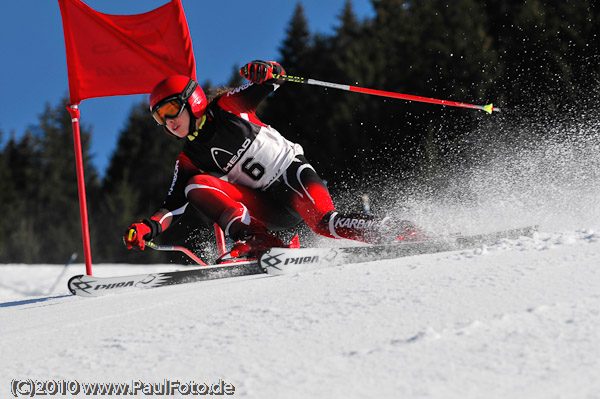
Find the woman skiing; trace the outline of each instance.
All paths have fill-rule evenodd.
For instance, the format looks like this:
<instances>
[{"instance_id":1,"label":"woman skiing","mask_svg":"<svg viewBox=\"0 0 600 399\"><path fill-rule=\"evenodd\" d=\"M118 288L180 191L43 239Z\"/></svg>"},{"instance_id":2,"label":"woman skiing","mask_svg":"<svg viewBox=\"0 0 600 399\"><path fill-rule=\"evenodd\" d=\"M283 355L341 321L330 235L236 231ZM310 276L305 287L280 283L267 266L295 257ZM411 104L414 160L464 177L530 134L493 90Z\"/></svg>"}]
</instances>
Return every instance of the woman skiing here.
<instances>
[{"instance_id":1,"label":"woman skiing","mask_svg":"<svg viewBox=\"0 0 600 399\"><path fill-rule=\"evenodd\" d=\"M405 228L401 223L392 223L391 218L379 218L363 214L342 214L337 212L325 184L304 156L302 147L285 139L278 131L260 121L255 113L258 105L282 83L277 77L285 74L283 67L276 62L252 61L243 67L239 73L251 82L220 95L208 102L202 89L194 80L183 76L171 76L157 84L150 95L150 108L153 118L169 134L186 142L176 162L173 181L163 204L151 217L132 224L125 232L124 241L128 248L144 249L146 240L151 240L171 226L190 204L217 224L236 243L231 252L243 256L254 256L268 248L285 246L283 242L271 232L292 227L303 220L315 233L332 238L343 238L373 243L404 238Z\"/></svg>"}]
</instances>

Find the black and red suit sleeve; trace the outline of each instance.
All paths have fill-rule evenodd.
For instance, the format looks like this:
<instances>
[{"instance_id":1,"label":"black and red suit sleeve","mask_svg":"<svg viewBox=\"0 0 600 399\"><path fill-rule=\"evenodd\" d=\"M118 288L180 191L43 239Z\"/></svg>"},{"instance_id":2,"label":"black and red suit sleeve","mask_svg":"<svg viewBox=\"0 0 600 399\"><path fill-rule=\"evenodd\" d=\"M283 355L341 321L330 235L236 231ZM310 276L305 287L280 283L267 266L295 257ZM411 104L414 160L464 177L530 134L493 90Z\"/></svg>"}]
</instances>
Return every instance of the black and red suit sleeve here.
<instances>
[{"instance_id":1,"label":"black and red suit sleeve","mask_svg":"<svg viewBox=\"0 0 600 399\"><path fill-rule=\"evenodd\" d=\"M224 110L248 120L253 123L260 125L264 125L256 115L256 110L262 101L276 90L279 86L275 84L267 83L258 85L252 83L248 83L244 85L229 91L218 99L217 105Z\"/></svg>"},{"instance_id":2,"label":"black and red suit sleeve","mask_svg":"<svg viewBox=\"0 0 600 399\"><path fill-rule=\"evenodd\" d=\"M180 153L176 162L172 182L167 195L161 207L152 217L152 219L159 221L164 230L164 218L167 214L172 217L171 224L175 223L178 218L185 212L188 202L185 191L190 178L202 171L195 167L188 157L183 152Z\"/></svg>"}]
</instances>

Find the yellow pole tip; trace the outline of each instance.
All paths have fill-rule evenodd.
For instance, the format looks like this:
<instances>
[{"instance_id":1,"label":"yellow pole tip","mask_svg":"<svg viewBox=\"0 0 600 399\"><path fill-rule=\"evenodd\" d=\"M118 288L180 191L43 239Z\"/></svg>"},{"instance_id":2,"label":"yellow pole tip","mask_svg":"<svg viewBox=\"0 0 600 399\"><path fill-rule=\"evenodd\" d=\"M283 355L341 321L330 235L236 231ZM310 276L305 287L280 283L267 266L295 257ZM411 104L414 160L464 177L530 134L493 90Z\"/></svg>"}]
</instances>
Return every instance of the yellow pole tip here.
<instances>
[{"instance_id":1,"label":"yellow pole tip","mask_svg":"<svg viewBox=\"0 0 600 399\"><path fill-rule=\"evenodd\" d=\"M493 104L488 104L483 107L483 110L487 112L488 114L492 114L492 113L494 109Z\"/></svg>"}]
</instances>

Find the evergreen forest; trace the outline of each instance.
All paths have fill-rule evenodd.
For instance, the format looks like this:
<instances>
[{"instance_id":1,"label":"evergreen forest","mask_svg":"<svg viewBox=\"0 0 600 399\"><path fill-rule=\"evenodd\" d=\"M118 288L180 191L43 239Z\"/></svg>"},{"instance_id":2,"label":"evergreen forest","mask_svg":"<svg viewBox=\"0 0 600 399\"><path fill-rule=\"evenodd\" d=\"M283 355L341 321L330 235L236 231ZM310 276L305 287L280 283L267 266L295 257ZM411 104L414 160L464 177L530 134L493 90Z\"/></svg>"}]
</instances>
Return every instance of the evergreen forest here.
<instances>
[{"instance_id":1,"label":"evergreen forest","mask_svg":"<svg viewBox=\"0 0 600 399\"><path fill-rule=\"evenodd\" d=\"M327 182L335 201L350 192L356 193L357 203L342 201L346 209L360 206L360 193L377 191L382 184L439 180L448 158L459 163L470 132L496 125L535 125L537 121L559 116L567 119L599 106L600 94L600 3L596 0L371 0L375 16L363 20L358 19L349 0L340 11L331 34L311 32L302 6L299 2L280 41L279 61L289 74L343 84L482 105L492 103L503 111L492 115L480 111L385 98L289 82L283 85L262 104L257 115L292 141L300 143L317 171ZM5 212L0 220L0 263L65 263L74 252L83 255L71 120L66 108L68 95L59 104L50 104L19 140L0 131L0 202ZM104 176L94 169L90 151L91 128L81 126L93 263L121 263L186 262L182 255L152 251L128 251L121 241L126 226L149 216L160 206L172 181L174 163L183 143L166 135L150 118L147 101L132 108ZM214 240L211 223L189 207L179 224L158 237L161 243L185 245L204 255L211 254ZM243 83L234 64L230 82L215 82L215 86L234 87ZM213 82L200 82L207 91Z\"/></svg>"}]
</instances>

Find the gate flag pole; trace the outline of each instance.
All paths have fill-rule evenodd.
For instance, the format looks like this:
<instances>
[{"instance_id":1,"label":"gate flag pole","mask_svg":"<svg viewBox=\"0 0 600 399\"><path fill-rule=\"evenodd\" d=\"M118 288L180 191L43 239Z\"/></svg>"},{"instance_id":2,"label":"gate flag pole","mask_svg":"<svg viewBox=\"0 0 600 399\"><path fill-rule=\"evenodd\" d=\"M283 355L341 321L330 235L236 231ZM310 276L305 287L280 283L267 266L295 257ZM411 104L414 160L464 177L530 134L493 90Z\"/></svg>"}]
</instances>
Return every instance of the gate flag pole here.
<instances>
[{"instance_id":1,"label":"gate flag pole","mask_svg":"<svg viewBox=\"0 0 600 399\"><path fill-rule=\"evenodd\" d=\"M82 151L80 129L79 125L80 111L77 105L69 105L67 108L70 114L73 128L73 135L76 164L76 170L78 187L81 221L84 255L87 275L92 275L92 263L88 216L85 183Z\"/></svg>"}]
</instances>

